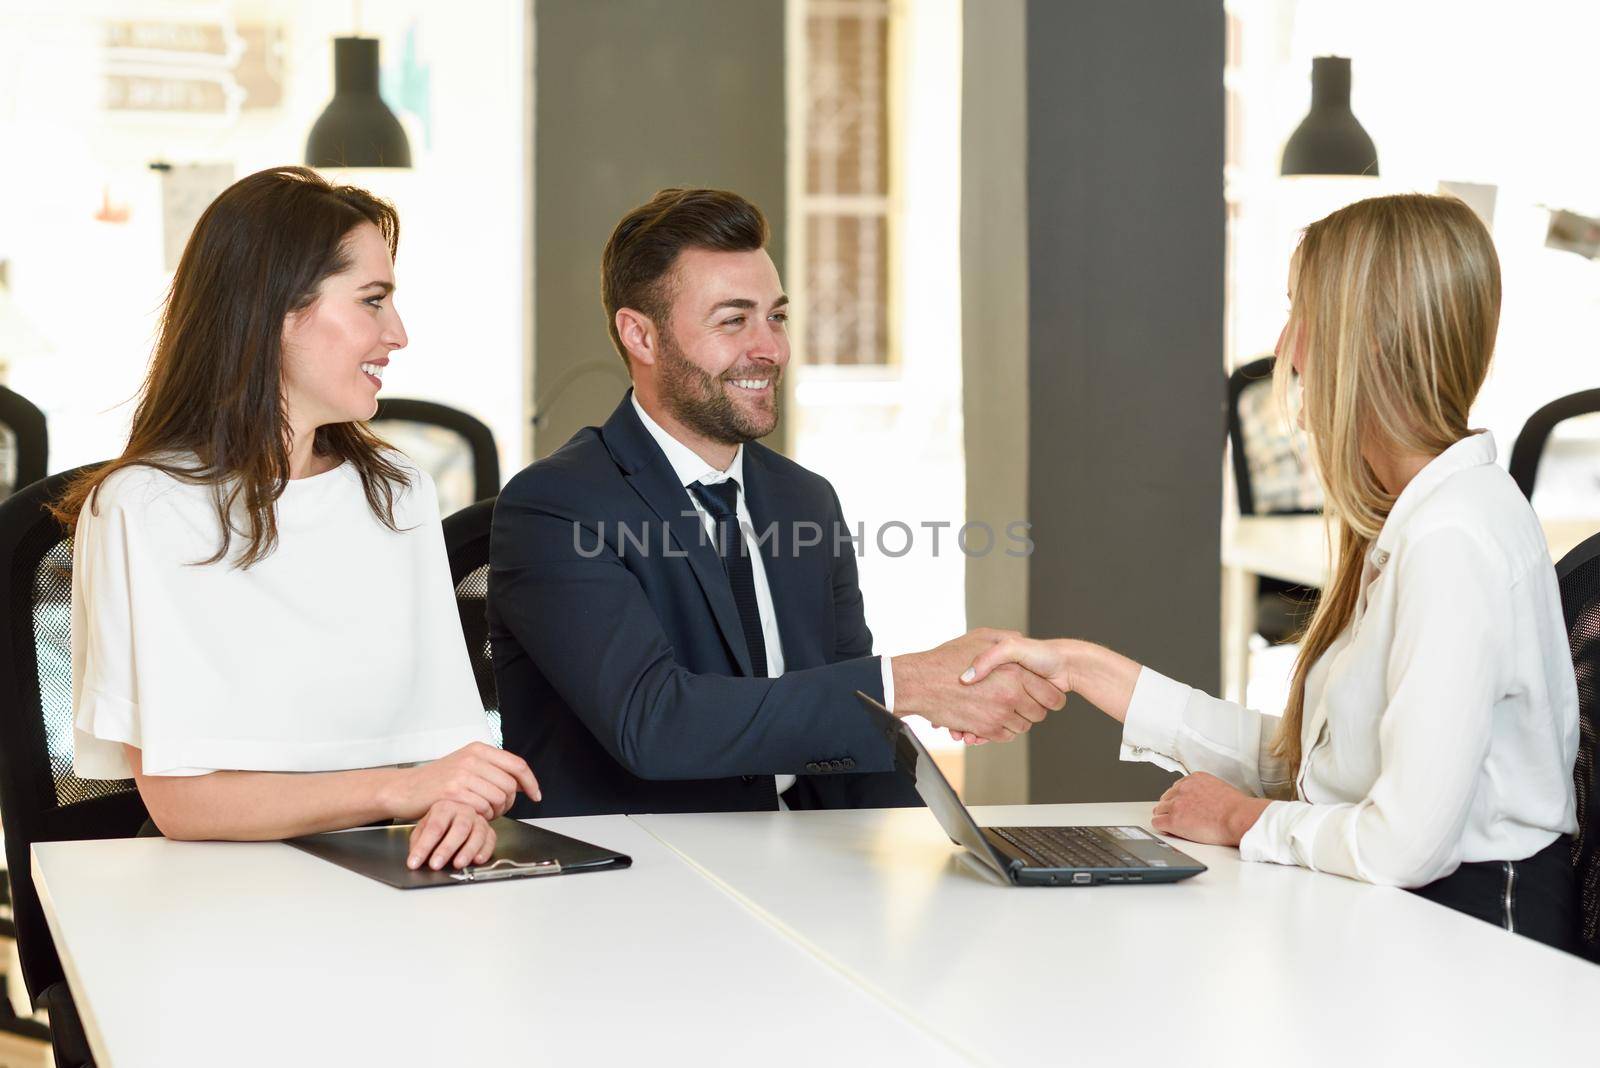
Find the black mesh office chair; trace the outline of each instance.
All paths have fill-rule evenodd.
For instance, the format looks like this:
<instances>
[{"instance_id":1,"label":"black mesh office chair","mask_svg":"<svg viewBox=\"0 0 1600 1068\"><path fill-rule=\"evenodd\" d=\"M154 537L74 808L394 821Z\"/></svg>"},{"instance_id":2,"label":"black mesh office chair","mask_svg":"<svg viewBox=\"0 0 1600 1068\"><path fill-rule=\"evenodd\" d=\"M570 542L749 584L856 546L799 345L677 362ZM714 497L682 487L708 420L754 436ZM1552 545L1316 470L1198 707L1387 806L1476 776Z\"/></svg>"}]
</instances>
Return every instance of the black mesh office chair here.
<instances>
[{"instance_id":1,"label":"black mesh office chair","mask_svg":"<svg viewBox=\"0 0 1600 1068\"><path fill-rule=\"evenodd\" d=\"M491 497L453 513L443 520L444 536L463 634L484 709L488 717L495 746L502 745L501 725L485 610L489 564L490 530L495 499Z\"/></svg>"},{"instance_id":2,"label":"black mesh office chair","mask_svg":"<svg viewBox=\"0 0 1600 1068\"><path fill-rule=\"evenodd\" d=\"M449 515L476 502L495 496L501 487L497 447L490 427L464 411L428 401L399 398L381 399L372 423L373 430L411 459L434 480L439 497L441 515Z\"/></svg>"},{"instance_id":3,"label":"black mesh office chair","mask_svg":"<svg viewBox=\"0 0 1600 1068\"><path fill-rule=\"evenodd\" d=\"M14 492L45 477L48 459L48 436L45 416L31 401L6 387L0 385L0 501Z\"/></svg>"},{"instance_id":4,"label":"black mesh office chair","mask_svg":"<svg viewBox=\"0 0 1600 1068\"><path fill-rule=\"evenodd\" d=\"M1573 858L1580 891L1580 946L1586 957L1600 964L1600 793L1596 767L1600 757L1600 533L1571 550L1557 565L1557 576L1579 693L1580 744L1574 773L1579 827L1574 843Z\"/></svg>"},{"instance_id":5,"label":"black mesh office chair","mask_svg":"<svg viewBox=\"0 0 1600 1068\"><path fill-rule=\"evenodd\" d=\"M1519 432L1512 449L1509 467L1512 477L1527 498L1532 501L1539 468L1554 429L1559 423L1578 416L1600 412L1600 389L1591 389L1564 396L1540 408L1527 421Z\"/></svg>"},{"instance_id":6,"label":"black mesh office chair","mask_svg":"<svg viewBox=\"0 0 1600 1068\"><path fill-rule=\"evenodd\" d=\"M72 541L46 509L47 502L57 497L79 469L34 482L0 505L0 600L9 616L8 640L0 643L0 817L3 821L17 942L25 983L36 1007L48 1010L57 1065L90 1064L89 1051L31 875L30 847L36 842L134 837L148 816L133 781L83 780L73 773L70 630Z\"/></svg>"},{"instance_id":7,"label":"black mesh office chair","mask_svg":"<svg viewBox=\"0 0 1600 1068\"><path fill-rule=\"evenodd\" d=\"M1303 495L1258 494L1256 463L1252 459L1252 450L1244 412L1247 396L1253 399L1270 392L1275 357L1264 357L1236 368L1228 379L1228 433L1239 511L1241 516L1319 514L1321 508L1307 507ZM1315 608L1320 591L1268 576L1260 576L1257 612L1257 631L1271 643L1276 644L1292 639L1302 628ZM1289 439L1285 438L1276 462L1292 465L1297 474L1300 470L1300 462Z\"/></svg>"}]
</instances>

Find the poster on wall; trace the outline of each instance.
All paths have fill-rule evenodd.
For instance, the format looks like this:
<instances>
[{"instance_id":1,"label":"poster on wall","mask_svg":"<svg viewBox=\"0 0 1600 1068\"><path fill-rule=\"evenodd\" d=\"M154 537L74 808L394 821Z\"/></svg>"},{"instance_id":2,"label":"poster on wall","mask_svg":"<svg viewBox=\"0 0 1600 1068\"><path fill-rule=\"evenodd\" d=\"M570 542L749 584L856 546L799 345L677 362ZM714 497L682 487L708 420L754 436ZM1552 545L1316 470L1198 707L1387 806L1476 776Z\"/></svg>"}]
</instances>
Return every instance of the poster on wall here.
<instances>
[{"instance_id":1,"label":"poster on wall","mask_svg":"<svg viewBox=\"0 0 1600 1068\"><path fill-rule=\"evenodd\" d=\"M228 124L237 118L241 108L277 107L282 101L283 32L279 26L236 26L226 4L191 10L181 17L153 13L142 16L113 18L104 22L104 106L107 111L133 116L211 117Z\"/></svg>"},{"instance_id":2,"label":"poster on wall","mask_svg":"<svg viewBox=\"0 0 1600 1068\"><path fill-rule=\"evenodd\" d=\"M202 212L234 179L234 164L227 163L174 165L159 163L151 166L162 175L162 199L164 263L166 271L175 271L189 237Z\"/></svg>"},{"instance_id":3,"label":"poster on wall","mask_svg":"<svg viewBox=\"0 0 1600 1068\"><path fill-rule=\"evenodd\" d=\"M1575 253L1591 259L1600 258L1600 219L1588 217L1571 211L1552 209L1546 241L1546 247Z\"/></svg>"}]
</instances>

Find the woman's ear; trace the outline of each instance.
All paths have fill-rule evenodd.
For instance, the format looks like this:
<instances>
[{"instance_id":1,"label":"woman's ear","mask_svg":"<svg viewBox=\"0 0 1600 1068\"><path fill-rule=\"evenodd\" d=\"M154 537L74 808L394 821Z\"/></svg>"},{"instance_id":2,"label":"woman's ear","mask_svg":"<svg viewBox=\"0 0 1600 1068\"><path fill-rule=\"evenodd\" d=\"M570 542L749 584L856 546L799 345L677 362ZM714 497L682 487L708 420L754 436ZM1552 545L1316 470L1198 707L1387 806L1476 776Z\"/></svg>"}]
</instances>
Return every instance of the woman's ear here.
<instances>
[{"instance_id":1,"label":"woman's ear","mask_svg":"<svg viewBox=\"0 0 1600 1068\"><path fill-rule=\"evenodd\" d=\"M308 318L312 305L307 305L306 307L290 311L284 317L281 336L283 343L286 347L298 339L304 328L304 324Z\"/></svg>"}]
</instances>

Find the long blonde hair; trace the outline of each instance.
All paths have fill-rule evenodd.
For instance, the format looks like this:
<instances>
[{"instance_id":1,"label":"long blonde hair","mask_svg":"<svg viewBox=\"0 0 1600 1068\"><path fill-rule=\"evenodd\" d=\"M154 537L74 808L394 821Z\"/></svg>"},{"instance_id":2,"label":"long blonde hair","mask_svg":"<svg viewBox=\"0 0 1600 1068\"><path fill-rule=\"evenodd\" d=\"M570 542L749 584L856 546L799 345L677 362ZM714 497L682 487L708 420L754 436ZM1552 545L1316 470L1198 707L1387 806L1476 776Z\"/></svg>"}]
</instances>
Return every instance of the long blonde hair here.
<instances>
[{"instance_id":1,"label":"long blonde hair","mask_svg":"<svg viewBox=\"0 0 1600 1068\"><path fill-rule=\"evenodd\" d=\"M1272 747L1294 775L1300 767L1306 680L1310 670L1351 622L1360 591L1364 561L1394 504L1362 450L1435 456L1471 433L1467 416L1489 369L1498 324L1501 290L1498 260L1488 231L1470 208L1456 198L1414 194L1378 197L1354 203L1307 227L1296 253L1298 274L1283 351L1275 369L1275 387L1287 401L1291 383L1290 355L1298 345L1302 350L1304 419L1325 493L1330 535L1337 533L1334 573L1303 636L1295 665L1289 700Z\"/></svg>"}]
</instances>

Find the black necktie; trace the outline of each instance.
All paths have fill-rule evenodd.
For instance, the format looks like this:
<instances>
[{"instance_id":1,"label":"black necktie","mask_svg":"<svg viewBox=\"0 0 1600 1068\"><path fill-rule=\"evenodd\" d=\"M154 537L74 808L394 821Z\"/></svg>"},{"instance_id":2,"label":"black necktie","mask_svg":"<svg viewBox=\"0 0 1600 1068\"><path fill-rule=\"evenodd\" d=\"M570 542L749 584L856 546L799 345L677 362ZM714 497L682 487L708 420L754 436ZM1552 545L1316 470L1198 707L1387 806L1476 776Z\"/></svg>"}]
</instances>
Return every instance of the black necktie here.
<instances>
[{"instance_id":1,"label":"black necktie","mask_svg":"<svg viewBox=\"0 0 1600 1068\"><path fill-rule=\"evenodd\" d=\"M764 677L768 674L764 635L757 602L752 564L737 516L736 506L739 484L732 478L717 484L692 483L689 488L714 519L717 547L734 596L750 658L753 677Z\"/></svg>"}]
</instances>

